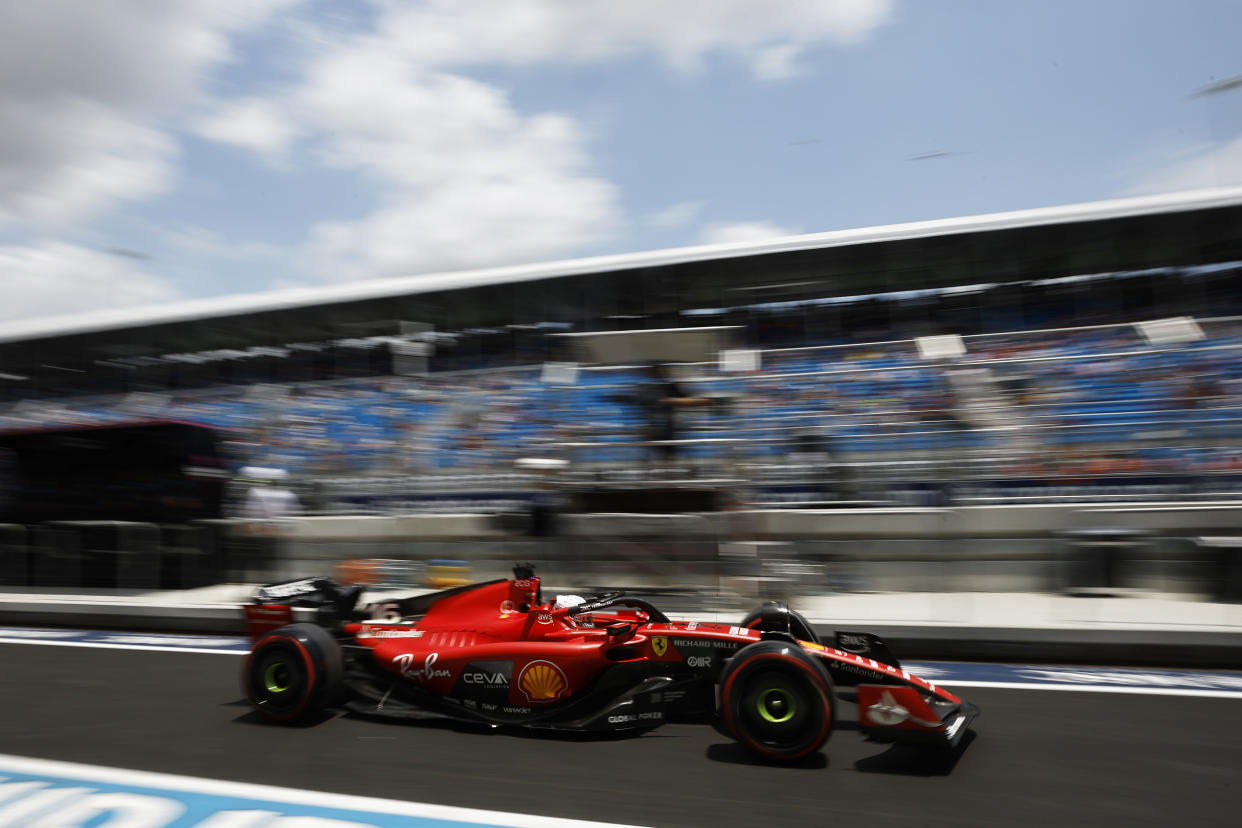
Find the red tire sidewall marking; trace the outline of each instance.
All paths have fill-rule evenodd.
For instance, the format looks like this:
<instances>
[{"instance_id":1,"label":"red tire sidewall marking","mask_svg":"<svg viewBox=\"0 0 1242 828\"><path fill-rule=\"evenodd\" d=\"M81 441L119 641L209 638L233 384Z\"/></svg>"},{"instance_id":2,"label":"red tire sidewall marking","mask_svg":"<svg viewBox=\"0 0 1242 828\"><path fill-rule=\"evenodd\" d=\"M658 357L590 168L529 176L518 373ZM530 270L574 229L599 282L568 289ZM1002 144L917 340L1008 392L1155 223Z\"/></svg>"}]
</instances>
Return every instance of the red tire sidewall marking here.
<instances>
[{"instance_id":1,"label":"red tire sidewall marking","mask_svg":"<svg viewBox=\"0 0 1242 828\"><path fill-rule=\"evenodd\" d=\"M247 657L245 665L246 687L246 694L253 705L259 706L250 691L251 676L250 672L251 664L255 654L260 648L274 642L288 642L300 653L306 673L306 686L299 703L293 712L282 714L263 713L267 717L280 721L287 721L295 719L304 711L312 696L317 677L314 661L305 645L300 641L290 636L283 635L272 635L262 638Z\"/></svg>"},{"instance_id":2,"label":"red tire sidewall marking","mask_svg":"<svg viewBox=\"0 0 1242 828\"><path fill-rule=\"evenodd\" d=\"M773 758L787 760L800 758L816 750L826 739L832 727L833 713L832 701L822 678L812 666L797 658L777 653L764 653L750 658L731 673L722 688L722 698L727 701L722 706L726 728L739 740L758 752ZM822 727L816 739L811 742L812 747L800 753L792 754L771 751L748 735L738 730L734 724L732 692L733 684L739 675L751 672L759 662L771 660L795 667L811 679L823 703L824 714Z\"/></svg>"}]
</instances>

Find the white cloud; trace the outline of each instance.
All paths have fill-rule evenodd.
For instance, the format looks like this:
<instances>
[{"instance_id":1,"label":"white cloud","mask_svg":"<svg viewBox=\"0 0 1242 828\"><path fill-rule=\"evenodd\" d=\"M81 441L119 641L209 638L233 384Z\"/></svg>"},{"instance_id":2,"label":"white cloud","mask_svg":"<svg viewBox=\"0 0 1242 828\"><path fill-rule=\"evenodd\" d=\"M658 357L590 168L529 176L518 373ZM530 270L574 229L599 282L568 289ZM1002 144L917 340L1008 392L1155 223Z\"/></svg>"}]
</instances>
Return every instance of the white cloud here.
<instances>
[{"instance_id":1,"label":"white cloud","mask_svg":"<svg viewBox=\"0 0 1242 828\"><path fill-rule=\"evenodd\" d=\"M380 27L427 63L442 67L486 64L595 63L651 51L679 70L695 70L709 55L728 55L746 61L761 80L788 77L804 49L820 43L847 45L862 40L891 17L892 0L678 0L576 0L568 3L563 0L434 0L416 5L388 0Z\"/></svg>"},{"instance_id":2,"label":"white cloud","mask_svg":"<svg viewBox=\"0 0 1242 828\"><path fill-rule=\"evenodd\" d=\"M752 61L752 70L757 78L763 80L782 80L798 75L797 59L801 48L799 44L791 43L782 43L760 50L754 57Z\"/></svg>"},{"instance_id":3,"label":"white cloud","mask_svg":"<svg viewBox=\"0 0 1242 828\"><path fill-rule=\"evenodd\" d=\"M800 234L801 229L783 227L767 221L744 222L713 224L704 228L699 237L700 244L721 244L754 242Z\"/></svg>"},{"instance_id":4,"label":"white cloud","mask_svg":"<svg viewBox=\"0 0 1242 828\"><path fill-rule=\"evenodd\" d=\"M147 198L168 190L175 174L176 145L165 133L114 109L82 98L53 98L37 101L0 97L0 220L45 225L65 225L93 217L121 201Z\"/></svg>"},{"instance_id":5,"label":"white cloud","mask_svg":"<svg viewBox=\"0 0 1242 828\"><path fill-rule=\"evenodd\" d=\"M299 21L295 29L303 63L297 79L265 99L252 95L218 102L214 111L195 125L200 134L212 140L253 150L271 161L285 159L294 140L324 167L361 175L378 200L364 215L313 224L296 260L320 280L358 279L537 260L567 255L618 235L624 222L616 188L592 167L588 135L576 120L561 113L520 113L502 89L461 73L480 66L598 62L651 54L681 70L695 70L706 58L725 54L748 64L759 79L791 76L807 47L823 43L850 44L865 37L890 17L890 0L721 0L669 3L658 0L505 0L428 0L419 3L376 1L378 12L365 26L355 17L346 28L327 16ZM700 207L686 202L649 219L666 228L688 225Z\"/></svg>"},{"instance_id":6,"label":"white cloud","mask_svg":"<svg viewBox=\"0 0 1242 828\"><path fill-rule=\"evenodd\" d=\"M320 11L319 17L284 15L268 32L291 51L274 56L294 78L281 88L236 87L220 86L217 70L236 59L236 37L270 22L302 0L41 1L0 3L0 227L10 240L25 232L44 238L0 246L0 316L10 318L166 301L178 297L169 276L198 278L226 259L257 266L280 259L283 279L298 275L289 262L325 281L549 259L614 238L624 225L617 188L593 166L588 131L566 114L520 112L504 89L461 74L480 66L588 63L651 55L684 72L720 57L741 61L761 80L794 75L809 47L857 42L889 19L891 0L685 0L575 0L427 0L417 3L374 0L372 19ZM188 234L194 265L174 261L162 276L140 261L49 238L49 231L89 233L91 219L114 214L118 207L169 193L180 181L182 157L175 135L183 129L279 163L294 161L293 148L324 167L356 176L374 198L359 216L320 221L308 228L305 243L282 257L271 244L235 244L212 233ZM646 219L653 227L680 228L694 221L703 205L684 201Z\"/></svg>"},{"instance_id":7,"label":"white cloud","mask_svg":"<svg viewBox=\"0 0 1242 828\"><path fill-rule=\"evenodd\" d=\"M107 108L81 101L13 102L0 106L0 122L21 121L21 129L0 129L0 160L0 218L43 224L61 224L86 218L112 205L116 200L152 197L166 190L174 174L177 151L173 140L158 130L126 120Z\"/></svg>"},{"instance_id":8,"label":"white cloud","mask_svg":"<svg viewBox=\"0 0 1242 828\"><path fill-rule=\"evenodd\" d=\"M646 217L646 223L655 228L668 230L683 227L693 221L703 209L705 202L699 201L684 201L669 206Z\"/></svg>"},{"instance_id":9,"label":"white cloud","mask_svg":"<svg viewBox=\"0 0 1242 828\"><path fill-rule=\"evenodd\" d=\"M606 238L614 205L613 187L602 181L579 180L555 174L543 177L477 178L450 183L427 192L424 198L405 198L354 222L326 222L315 226L306 253L308 267L313 267L324 277L357 279L545 260L578 246Z\"/></svg>"},{"instance_id":10,"label":"white cloud","mask_svg":"<svg viewBox=\"0 0 1242 828\"><path fill-rule=\"evenodd\" d=\"M298 129L277 102L253 97L228 102L195 122L194 129L201 136L210 140L251 150L275 162L282 160L292 141L297 137Z\"/></svg>"},{"instance_id":11,"label":"white cloud","mask_svg":"<svg viewBox=\"0 0 1242 828\"><path fill-rule=\"evenodd\" d=\"M176 174L176 149L163 121L201 100L208 70L230 59L229 37L236 32L257 25L276 9L286 6L293 0L201 0L173 3L150 3L143 0L111 0L103 4L74 0L0 3L0 219L48 225L75 223L123 202L147 198L167 190Z\"/></svg>"},{"instance_id":12,"label":"white cloud","mask_svg":"<svg viewBox=\"0 0 1242 828\"><path fill-rule=\"evenodd\" d=\"M187 128L211 140L252 151L274 162L288 161L295 141L321 165L363 178L377 199L362 216L321 221L308 229L306 243L289 257L322 279L362 278L552 258L614 237L623 224L617 189L592 166L589 136L578 121L561 113L520 113L503 89L457 74L479 66L591 63L652 54L677 70L695 71L708 59L724 57L744 62L762 80L794 75L808 48L824 44L848 45L864 38L890 17L891 0L686 0L576 0L429 0L419 3L374 1L379 11L367 25L357 16L344 25L329 14L280 22L303 73L282 89L241 88L235 98L211 98L212 73L235 58L233 41L301 0L183 0L179 2L42 0L0 4L0 222L13 229L81 228L119 206L167 193L178 183L180 156L173 130ZM159 300L174 295L169 283L136 263L63 242L42 241L0 248L7 316ZM687 201L651 218L659 226L686 226L700 209ZM114 292L104 288L103 276L118 280ZM250 258L272 257L266 246ZM203 250L205 261L226 256Z\"/></svg>"},{"instance_id":13,"label":"white cloud","mask_svg":"<svg viewBox=\"0 0 1242 828\"><path fill-rule=\"evenodd\" d=\"M1174 160L1140 175L1134 185L1128 190L1129 194L1154 194L1242 184L1242 135L1226 143L1211 147L1201 147L1182 154Z\"/></svg>"},{"instance_id":14,"label":"white cloud","mask_svg":"<svg viewBox=\"0 0 1242 828\"><path fill-rule=\"evenodd\" d=\"M615 187L591 171L586 137L575 120L559 114L521 115L500 89L463 76L428 70L405 54L403 45L384 38L360 37L312 60L300 84L281 99L284 111L308 136L307 143L323 166L358 173L380 194L378 206L359 218L321 222L313 227L301 261L324 280L369 278L545 259L608 238L620 221Z\"/></svg>"},{"instance_id":15,"label":"white cloud","mask_svg":"<svg viewBox=\"0 0 1242 828\"><path fill-rule=\"evenodd\" d=\"M661 0L506 0L428 0L422 3L382 2L369 30L346 35L324 19L325 36L303 25L298 37L305 50L301 77L270 98L227 101L198 127L208 137L277 157L297 138L324 167L361 174L379 198L378 206L362 216L320 222L312 227L299 261L322 280L368 278L537 260L570 254L620 234L623 222L616 188L592 167L587 135L577 120L560 113L519 113L503 90L460 73L479 66L600 62L648 53L681 70L694 70L709 56L728 55L747 63L758 78L773 79L793 75L806 48L823 43L850 44L866 36L890 17L890 0L773 0L758 5L750 0L668 3ZM701 207L687 201L648 219L656 226L674 228L690 223Z\"/></svg>"},{"instance_id":16,"label":"white cloud","mask_svg":"<svg viewBox=\"0 0 1242 828\"><path fill-rule=\"evenodd\" d=\"M151 272L140 262L132 258L56 241L43 241L28 245L0 246L0 319L14 319L57 315L102 309L123 308L165 302L178 298L178 292L168 281Z\"/></svg>"}]
</instances>

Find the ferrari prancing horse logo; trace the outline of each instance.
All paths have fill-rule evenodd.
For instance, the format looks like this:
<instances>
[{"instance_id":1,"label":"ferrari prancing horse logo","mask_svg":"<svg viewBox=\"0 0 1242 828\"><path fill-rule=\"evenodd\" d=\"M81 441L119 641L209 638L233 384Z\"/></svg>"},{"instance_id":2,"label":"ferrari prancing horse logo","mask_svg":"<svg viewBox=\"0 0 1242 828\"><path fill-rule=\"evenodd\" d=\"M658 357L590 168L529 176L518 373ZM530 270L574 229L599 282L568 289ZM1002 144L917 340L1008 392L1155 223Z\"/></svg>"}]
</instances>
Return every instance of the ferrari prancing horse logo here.
<instances>
[{"instance_id":1,"label":"ferrari prancing horse logo","mask_svg":"<svg viewBox=\"0 0 1242 828\"><path fill-rule=\"evenodd\" d=\"M668 649L668 641L667 637L661 636L656 636L651 639L651 644L653 651L657 657L662 657Z\"/></svg>"}]
</instances>

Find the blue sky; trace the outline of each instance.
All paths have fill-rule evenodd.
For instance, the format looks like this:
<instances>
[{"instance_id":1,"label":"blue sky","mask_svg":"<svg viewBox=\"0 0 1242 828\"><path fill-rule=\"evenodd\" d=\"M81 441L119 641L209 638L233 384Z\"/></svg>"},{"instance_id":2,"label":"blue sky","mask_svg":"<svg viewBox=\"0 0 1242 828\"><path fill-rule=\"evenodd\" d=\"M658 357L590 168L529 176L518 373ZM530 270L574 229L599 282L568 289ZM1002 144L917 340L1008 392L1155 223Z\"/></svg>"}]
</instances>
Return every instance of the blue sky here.
<instances>
[{"instance_id":1,"label":"blue sky","mask_svg":"<svg viewBox=\"0 0 1242 828\"><path fill-rule=\"evenodd\" d=\"M877 225L1242 183L1242 90L1198 96L1196 90L1242 73L1235 33L1242 30L1242 3L1207 0L989 2L985 0L433 0L192 0L152 4L133 0L48 0L0 5L0 319L21 319L231 294Z\"/></svg>"}]
</instances>

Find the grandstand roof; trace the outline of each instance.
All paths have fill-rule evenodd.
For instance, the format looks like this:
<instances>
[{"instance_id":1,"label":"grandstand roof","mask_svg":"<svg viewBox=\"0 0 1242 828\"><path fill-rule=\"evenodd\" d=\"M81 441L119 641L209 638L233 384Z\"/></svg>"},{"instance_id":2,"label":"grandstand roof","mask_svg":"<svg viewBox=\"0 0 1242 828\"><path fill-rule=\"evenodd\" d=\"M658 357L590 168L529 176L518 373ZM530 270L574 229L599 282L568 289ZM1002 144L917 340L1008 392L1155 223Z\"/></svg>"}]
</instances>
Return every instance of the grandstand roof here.
<instances>
[{"instance_id":1,"label":"grandstand roof","mask_svg":"<svg viewBox=\"0 0 1242 828\"><path fill-rule=\"evenodd\" d=\"M166 305L0 323L0 372L36 360L116 356L321 340L378 332L376 319L428 321L443 330L552 320L573 321L615 313L648 313L742 302L866 294L889 290L1012 281L1163 266L1180 266L1242 260L1242 186L785 237L756 242L691 247L545 263L423 275L181 302ZM548 290L524 291L525 282L554 279Z\"/></svg>"},{"instance_id":2,"label":"grandstand roof","mask_svg":"<svg viewBox=\"0 0 1242 828\"><path fill-rule=\"evenodd\" d=\"M988 214L782 237L756 242L707 245L543 263L352 282L347 284L208 298L132 309L113 309L0 323L0 342L187 321L448 290L580 274L666 266L676 264L893 241L1196 210L1242 205L1242 187L1230 187Z\"/></svg>"}]
</instances>

